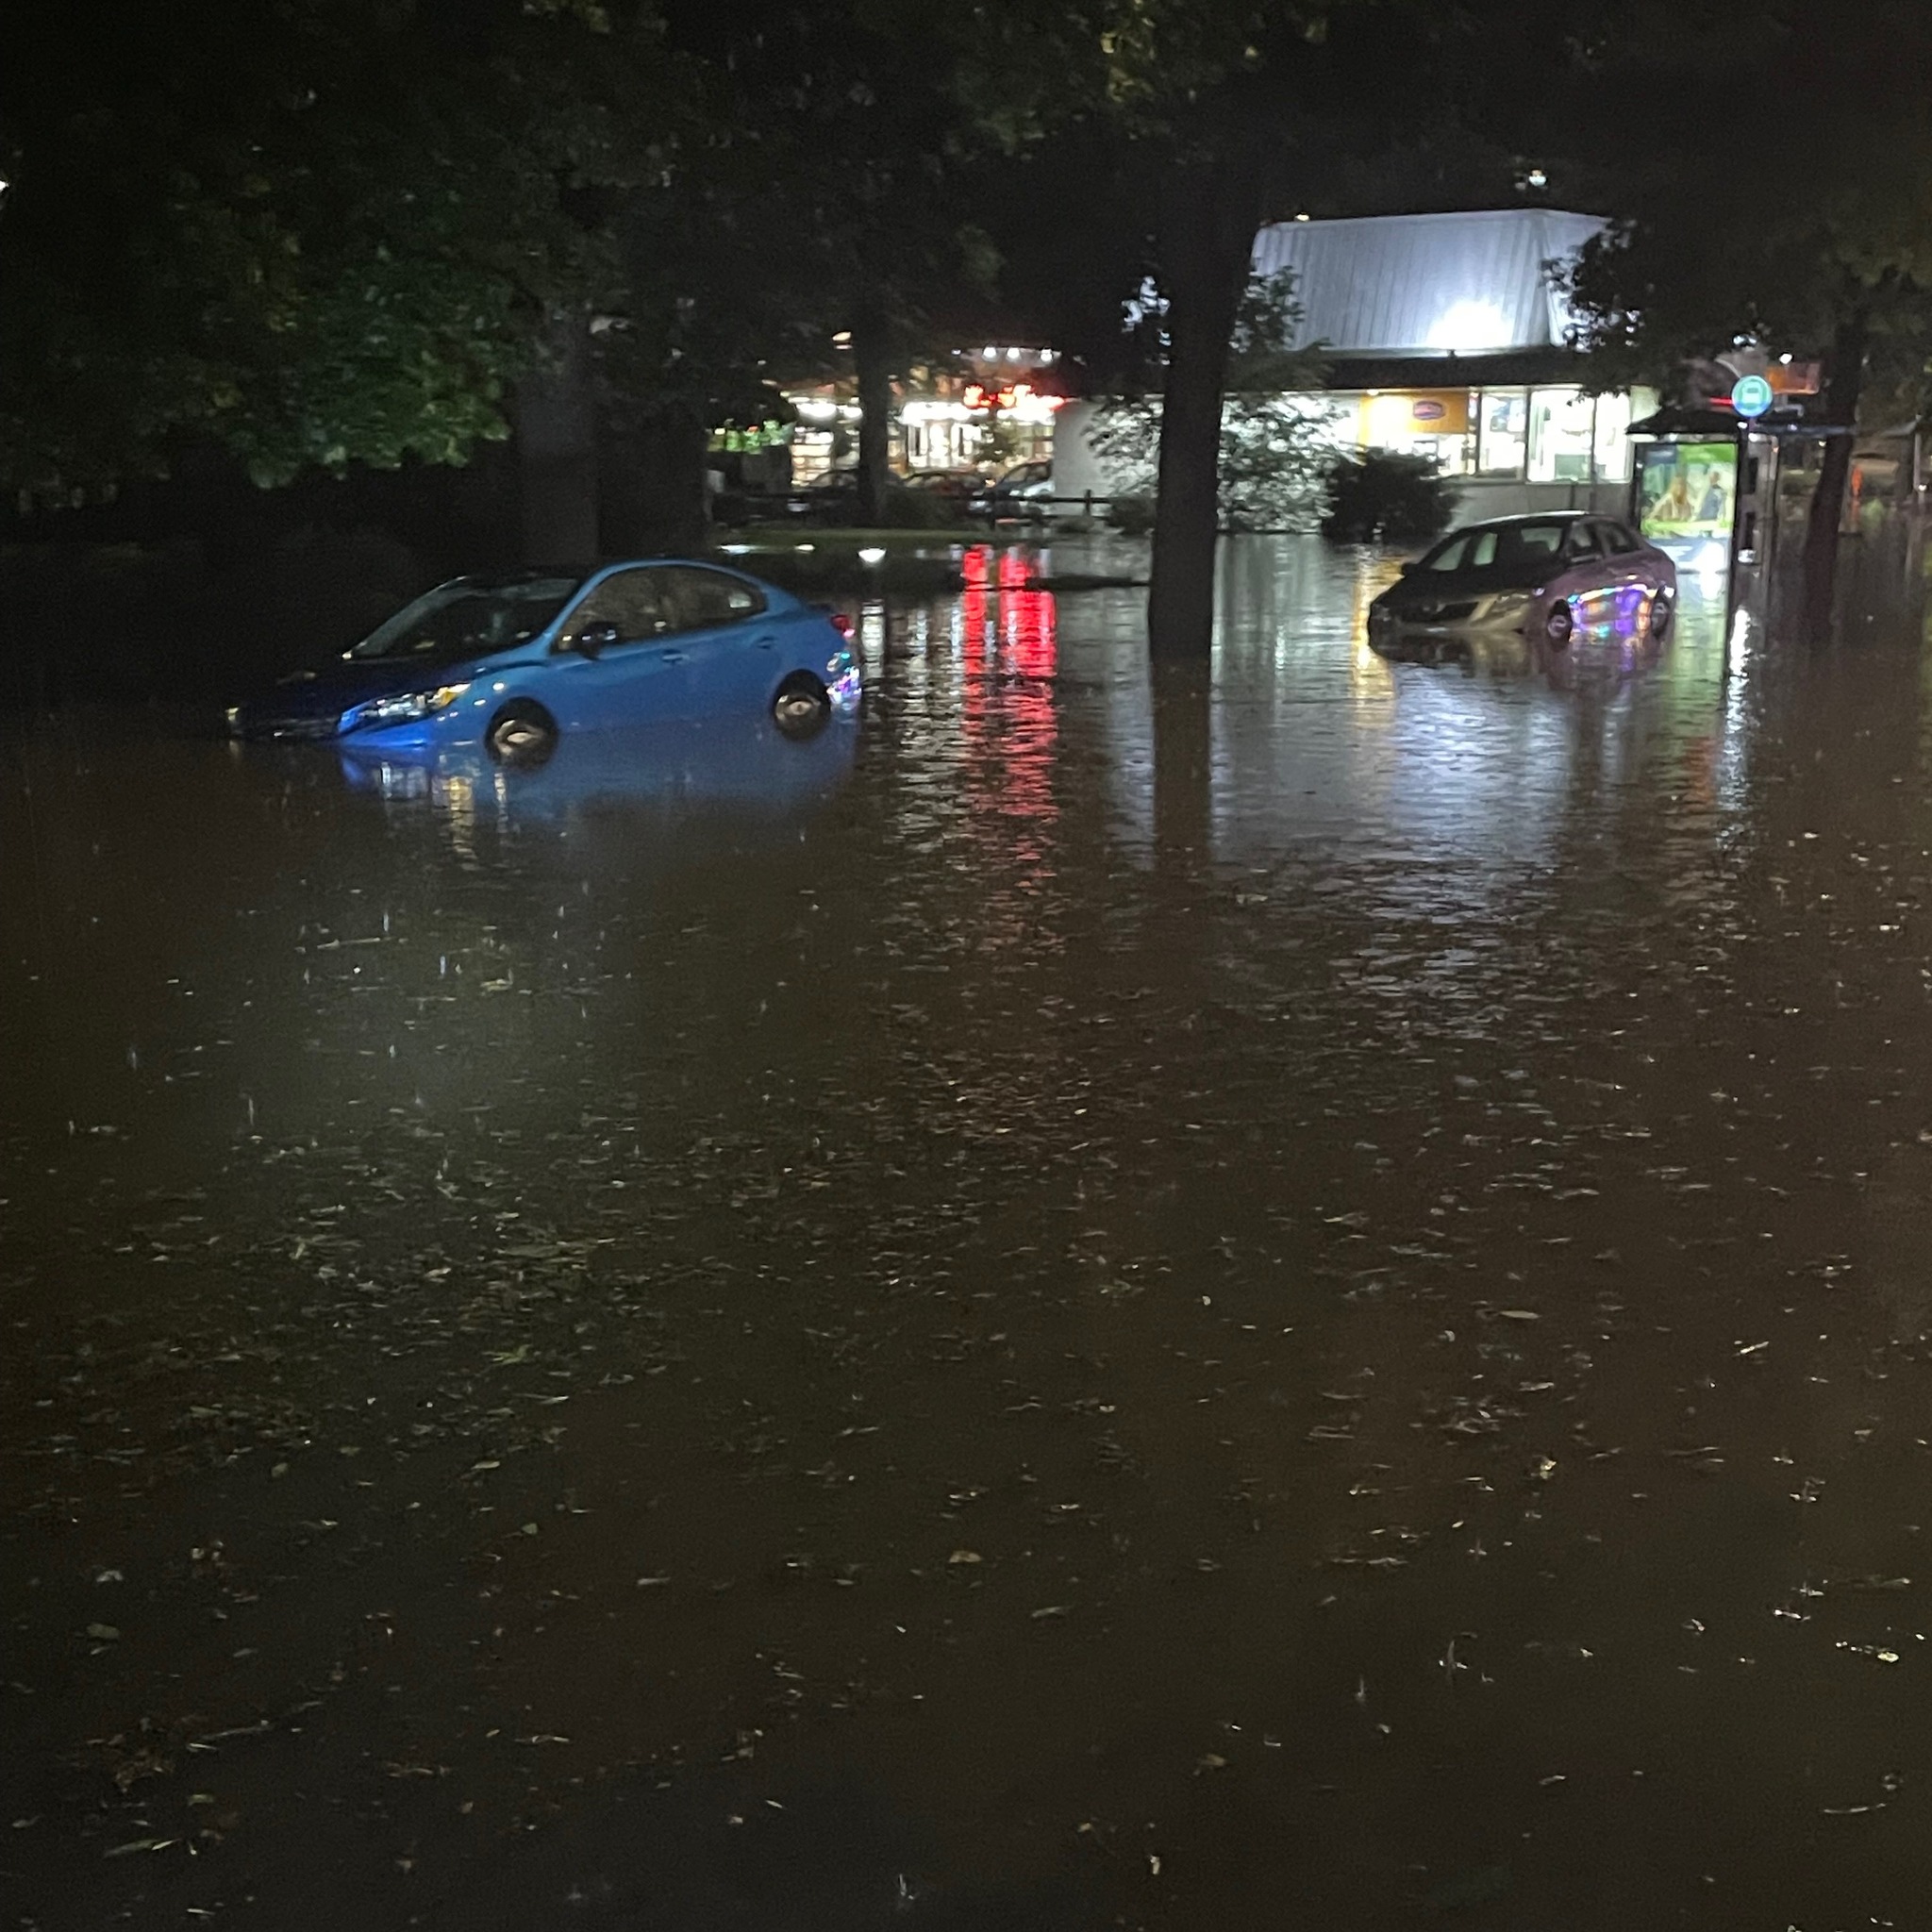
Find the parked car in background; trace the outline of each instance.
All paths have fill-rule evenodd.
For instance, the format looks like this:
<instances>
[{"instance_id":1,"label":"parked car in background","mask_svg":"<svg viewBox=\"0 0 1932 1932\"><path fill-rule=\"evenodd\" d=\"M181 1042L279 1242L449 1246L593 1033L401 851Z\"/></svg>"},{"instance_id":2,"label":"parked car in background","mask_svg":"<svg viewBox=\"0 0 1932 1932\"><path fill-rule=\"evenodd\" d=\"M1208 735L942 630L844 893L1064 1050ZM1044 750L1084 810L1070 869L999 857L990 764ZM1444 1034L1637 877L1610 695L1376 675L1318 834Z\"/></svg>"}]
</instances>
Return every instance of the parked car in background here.
<instances>
[{"instance_id":1,"label":"parked car in background","mask_svg":"<svg viewBox=\"0 0 1932 1932\"><path fill-rule=\"evenodd\" d=\"M1007 471L993 485L989 494L989 512L997 519L1041 518L1050 513L1050 503L1053 493L1053 471L1050 459L1023 462Z\"/></svg>"},{"instance_id":2,"label":"parked car in background","mask_svg":"<svg viewBox=\"0 0 1932 1932\"><path fill-rule=\"evenodd\" d=\"M858 504L858 472L856 466L827 471L792 493L788 502L788 513L821 526L847 525L855 520Z\"/></svg>"},{"instance_id":3,"label":"parked car in background","mask_svg":"<svg viewBox=\"0 0 1932 1932\"><path fill-rule=\"evenodd\" d=\"M579 571L531 571L455 578L416 599L325 671L300 674L227 713L232 733L245 740L336 741L344 752L379 756L476 743L498 759L545 757L560 736L614 726L730 713L769 716L786 732L802 735L819 728L836 709L856 708L859 675L851 646L852 622L741 573L692 559L649 559Z\"/></svg>"},{"instance_id":4,"label":"parked car in background","mask_svg":"<svg viewBox=\"0 0 1932 1932\"><path fill-rule=\"evenodd\" d=\"M1666 555L1618 521L1571 510L1506 518L1452 531L1417 560L1404 565L1401 579L1375 598L1369 609L1368 635L1372 646L1413 638L1488 630L1516 633L1562 648L1578 629L1612 623L1643 624L1652 639L1662 640L1672 622L1677 587L1675 566Z\"/></svg>"},{"instance_id":5,"label":"parked car in background","mask_svg":"<svg viewBox=\"0 0 1932 1932\"><path fill-rule=\"evenodd\" d=\"M985 515L989 500L989 479L977 470L964 467L913 471L895 480L902 489L940 499L965 515Z\"/></svg>"}]
</instances>

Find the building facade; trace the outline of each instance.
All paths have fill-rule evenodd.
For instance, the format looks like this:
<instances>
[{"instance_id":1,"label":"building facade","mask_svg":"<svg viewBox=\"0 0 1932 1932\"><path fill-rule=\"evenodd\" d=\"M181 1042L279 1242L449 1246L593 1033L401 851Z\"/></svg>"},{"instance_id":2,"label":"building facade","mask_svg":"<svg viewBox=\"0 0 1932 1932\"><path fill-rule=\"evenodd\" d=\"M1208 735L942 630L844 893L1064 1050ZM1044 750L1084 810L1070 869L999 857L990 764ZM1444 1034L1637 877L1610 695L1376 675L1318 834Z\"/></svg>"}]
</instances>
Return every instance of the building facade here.
<instances>
[{"instance_id":1,"label":"building facade","mask_svg":"<svg viewBox=\"0 0 1932 1932\"><path fill-rule=\"evenodd\" d=\"M1299 318L1291 346L1311 352L1324 365L1323 386L1298 396L1303 411L1338 449L1387 449L1430 457L1457 485L1459 513L1470 518L1562 506L1613 509L1625 500L1630 472L1629 424L1657 406L1647 392L1591 395L1583 387L1582 358L1568 344L1571 317L1554 273L1607 225L1600 218L1538 208L1284 223L1264 227L1257 238L1253 267L1262 276L1290 273ZM1090 434L1095 404L1079 404L1063 410L1054 450L1058 495L1134 493L1151 488L1151 478L1112 473L1094 450Z\"/></svg>"},{"instance_id":2,"label":"building facade","mask_svg":"<svg viewBox=\"0 0 1932 1932\"><path fill-rule=\"evenodd\" d=\"M889 461L905 475L978 467L994 475L1016 464L1051 457L1057 414L1062 407L1060 357L1051 346L990 344L957 349L947 360L916 365L894 388L894 412L889 437ZM785 392L796 419L788 434L792 477L802 487L856 463L859 410L852 376L792 387Z\"/></svg>"}]
</instances>

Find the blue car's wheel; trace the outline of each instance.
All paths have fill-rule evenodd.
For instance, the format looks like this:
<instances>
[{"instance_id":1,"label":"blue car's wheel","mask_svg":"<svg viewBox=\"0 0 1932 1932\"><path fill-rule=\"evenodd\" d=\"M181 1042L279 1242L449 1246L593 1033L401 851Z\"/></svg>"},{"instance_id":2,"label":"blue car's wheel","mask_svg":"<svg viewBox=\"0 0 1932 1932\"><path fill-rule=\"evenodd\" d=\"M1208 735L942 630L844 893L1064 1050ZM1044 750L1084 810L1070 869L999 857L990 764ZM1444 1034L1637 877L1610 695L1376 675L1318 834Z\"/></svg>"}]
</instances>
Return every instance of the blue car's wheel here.
<instances>
[{"instance_id":1,"label":"blue car's wheel","mask_svg":"<svg viewBox=\"0 0 1932 1932\"><path fill-rule=\"evenodd\" d=\"M1673 618L1673 607L1671 599L1661 591L1654 595L1649 613L1649 628L1652 639L1660 641L1668 636Z\"/></svg>"},{"instance_id":2,"label":"blue car's wheel","mask_svg":"<svg viewBox=\"0 0 1932 1932\"><path fill-rule=\"evenodd\" d=\"M558 739L558 729L553 718L542 707L527 701L517 701L504 707L492 719L485 734L485 745L491 757L502 762L525 766L541 764L554 753Z\"/></svg>"},{"instance_id":3,"label":"blue car's wheel","mask_svg":"<svg viewBox=\"0 0 1932 1932\"><path fill-rule=\"evenodd\" d=\"M1545 621L1545 632L1548 642L1554 647L1562 648L1570 642L1574 627L1574 616L1568 600L1559 600L1551 608Z\"/></svg>"},{"instance_id":4,"label":"blue car's wheel","mask_svg":"<svg viewBox=\"0 0 1932 1932\"><path fill-rule=\"evenodd\" d=\"M831 700L824 684L808 673L799 672L787 678L776 692L773 706L773 720L780 732L791 738L808 738L824 727L831 713Z\"/></svg>"}]
</instances>

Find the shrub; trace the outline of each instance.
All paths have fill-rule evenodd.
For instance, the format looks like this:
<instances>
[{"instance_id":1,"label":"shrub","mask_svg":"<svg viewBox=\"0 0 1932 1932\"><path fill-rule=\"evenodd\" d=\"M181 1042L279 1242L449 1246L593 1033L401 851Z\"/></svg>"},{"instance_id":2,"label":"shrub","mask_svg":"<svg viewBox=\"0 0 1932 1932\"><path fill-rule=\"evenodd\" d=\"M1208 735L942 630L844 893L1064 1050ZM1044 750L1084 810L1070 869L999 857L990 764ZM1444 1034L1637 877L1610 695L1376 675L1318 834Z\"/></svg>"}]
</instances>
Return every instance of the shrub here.
<instances>
[{"instance_id":1,"label":"shrub","mask_svg":"<svg viewBox=\"0 0 1932 1932\"><path fill-rule=\"evenodd\" d=\"M1455 508L1453 485L1439 474L1433 458L1373 448L1338 457L1329 469L1330 505L1321 525L1323 536L1337 543L1385 541L1410 545L1430 541L1449 526Z\"/></svg>"},{"instance_id":2,"label":"shrub","mask_svg":"<svg viewBox=\"0 0 1932 1932\"><path fill-rule=\"evenodd\" d=\"M879 514L879 527L897 529L944 529L954 527L963 520L957 507L936 491L914 490L897 486L887 489Z\"/></svg>"},{"instance_id":3,"label":"shrub","mask_svg":"<svg viewBox=\"0 0 1932 1932\"><path fill-rule=\"evenodd\" d=\"M1129 536L1144 535L1152 530L1156 518L1156 499L1149 495L1130 494L1114 497L1107 519L1117 531Z\"/></svg>"}]
</instances>

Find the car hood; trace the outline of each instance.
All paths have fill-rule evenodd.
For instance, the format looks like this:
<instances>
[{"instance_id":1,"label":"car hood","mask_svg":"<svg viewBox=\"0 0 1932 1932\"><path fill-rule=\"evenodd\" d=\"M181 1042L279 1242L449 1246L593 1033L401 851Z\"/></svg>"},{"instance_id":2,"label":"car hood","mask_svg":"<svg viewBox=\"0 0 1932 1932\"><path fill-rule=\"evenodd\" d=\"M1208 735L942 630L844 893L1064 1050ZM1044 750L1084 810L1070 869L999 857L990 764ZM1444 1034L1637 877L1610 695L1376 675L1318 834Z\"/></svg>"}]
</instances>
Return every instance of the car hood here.
<instances>
[{"instance_id":1,"label":"car hood","mask_svg":"<svg viewBox=\"0 0 1932 1932\"><path fill-rule=\"evenodd\" d=\"M309 723L334 719L357 705L377 698L459 682L475 675L484 660L471 658L453 660L396 659L347 659L315 672L300 672L254 695L238 708L238 724L244 725L273 722Z\"/></svg>"}]
</instances>

